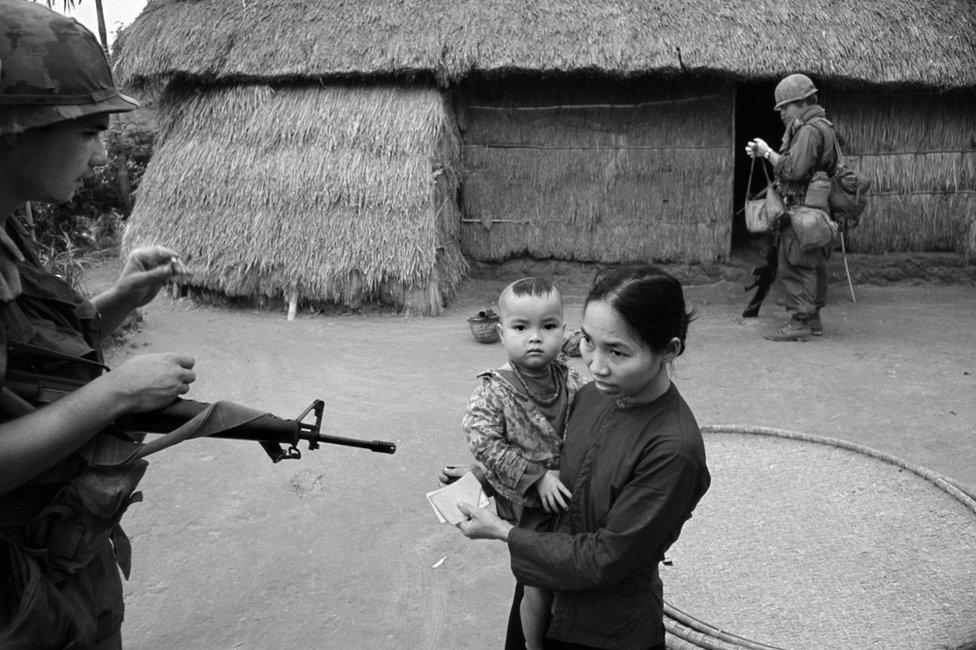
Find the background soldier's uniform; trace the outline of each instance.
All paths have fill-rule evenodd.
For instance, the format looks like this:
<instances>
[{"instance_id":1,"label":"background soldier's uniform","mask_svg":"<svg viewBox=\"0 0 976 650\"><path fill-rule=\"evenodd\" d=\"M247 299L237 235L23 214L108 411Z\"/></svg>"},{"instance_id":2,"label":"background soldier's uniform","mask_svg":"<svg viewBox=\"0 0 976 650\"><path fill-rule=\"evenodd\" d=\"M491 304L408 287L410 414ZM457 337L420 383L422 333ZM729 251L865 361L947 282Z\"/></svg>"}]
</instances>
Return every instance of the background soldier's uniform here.
<instances>
[{"instance_id":1,"label":"background soldier's uniform","mask_svg":"<svg viewBox=\"0 0 976 650\"><path fill-rule=\"evenodd\" d=\"M803 205L808 184L815 172L820 171L831 174L836 165L836 154L831 142L826 142L820 130L808 123L811 119L818 118L825 119L825 111L820 105L809 105L799 118L788 126L784 134L779 153L782 158L773 166L781 194L789 207ZM787 310L795 320L807 322L818 315L826 295L826 262L830 253L830 245L810 251L802 251L789 219L784 219L780 234L779 263L779 275L788 297Z\"/></svg>"}]
</instances>

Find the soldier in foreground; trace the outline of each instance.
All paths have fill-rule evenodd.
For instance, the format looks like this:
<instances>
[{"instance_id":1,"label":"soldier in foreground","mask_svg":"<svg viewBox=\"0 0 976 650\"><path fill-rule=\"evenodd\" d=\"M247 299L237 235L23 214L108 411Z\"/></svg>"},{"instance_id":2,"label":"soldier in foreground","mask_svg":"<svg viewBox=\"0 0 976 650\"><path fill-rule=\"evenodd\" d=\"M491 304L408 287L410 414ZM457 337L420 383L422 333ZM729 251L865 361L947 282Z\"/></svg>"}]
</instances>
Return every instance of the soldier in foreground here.
<instances>
[{"instance_id":1,"label":"soldier in foreground","mask_svg":"<svg viewBox=\"0 0 976 650\"><path fill-rule=\"evenodd\" d=\"M67 202L94 169L109 162L100 137L112 113L134 110L139 105L116 89L106 58L95 37L77 22L26 0L0 0L0 377L0 387L11 372L26 371L88 382L52 404L37 409L3 385L0 401L0 647L121 647L122 589L119 568L128 575L130 544L117 523L128 505L140 497L134 490L147 464L131 452L138 443L103 431L110 422L124 415L159 409L186 392L195 378L192 358L174 353L137 356L102 375L100 344L134 309L150 302L178 268L174 251L159 247L138 249L129 256L115 286L89 301L40 266L30 235L11 213L26 201Z\"/></svg>"}]
</instances>

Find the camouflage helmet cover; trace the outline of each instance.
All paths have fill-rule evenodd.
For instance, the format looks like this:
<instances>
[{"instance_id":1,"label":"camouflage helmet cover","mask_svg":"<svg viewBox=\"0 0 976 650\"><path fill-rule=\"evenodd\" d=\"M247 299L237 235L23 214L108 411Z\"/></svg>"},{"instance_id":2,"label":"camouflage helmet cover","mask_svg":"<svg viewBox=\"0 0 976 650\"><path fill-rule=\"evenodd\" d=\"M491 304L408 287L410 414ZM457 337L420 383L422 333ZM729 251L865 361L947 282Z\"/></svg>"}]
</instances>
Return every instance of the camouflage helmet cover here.
<instances>
[{"instance_id":1,"label":"camouflage helmet cover","mask_svg":"<svg viewBox=\"0 0 976 650\"><path fill-rule=\"evenodd\" d=\"M783 105L805 99L817 93L818 91L811 79L805 75L801 74L791 74L779 82L775 89L774 94L776 103L773 110L779 110Z\"/></svg>"},{"instance_id":2,"label":"camouflage helmet cover","mask_svg":"<svg viewBox=\"0 0 976 650\"><path fill-rule=\"evenodd\" d=\"M138 102L120 93L115 84L103 50L93 34L76 21L28 0L0 0L0 134L15 133L89 115L129 111L138 107Z\"/></svg>"}]
</instances>

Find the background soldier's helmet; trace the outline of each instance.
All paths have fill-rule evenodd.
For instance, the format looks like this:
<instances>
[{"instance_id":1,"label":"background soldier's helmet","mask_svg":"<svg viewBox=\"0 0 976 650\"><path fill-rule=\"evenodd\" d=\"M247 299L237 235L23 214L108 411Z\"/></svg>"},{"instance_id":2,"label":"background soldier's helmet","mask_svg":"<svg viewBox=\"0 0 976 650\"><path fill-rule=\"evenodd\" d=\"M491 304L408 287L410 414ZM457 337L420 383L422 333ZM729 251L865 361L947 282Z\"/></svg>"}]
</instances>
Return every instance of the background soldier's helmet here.
<instances>
[{"instance_id":1,"label":"background soldier's helmet","mask_svg":"<svg viewBox=\"0 0 976 650\"><path fill-rule=\"evenodd\" d=\"M115 85L105 54L94 35L75 20L27 0L0 0L0 134L9 134L94 114L129 111L138 107L138 102L120 93Z\"/></svg>"},{"instance_id":2,"label":"background soldier's helmet","mask_svg":"<svg viewBox=\"0 0 976 650\"><path fill-rule=\"evenodd\" d=\"M775 89L774 95L776 103L773 109L777 110L786 104L804 99L813 95L818 92L811 79L805 75L801 74L791 74L779 82Z\"/></svg>"}]
</instances>

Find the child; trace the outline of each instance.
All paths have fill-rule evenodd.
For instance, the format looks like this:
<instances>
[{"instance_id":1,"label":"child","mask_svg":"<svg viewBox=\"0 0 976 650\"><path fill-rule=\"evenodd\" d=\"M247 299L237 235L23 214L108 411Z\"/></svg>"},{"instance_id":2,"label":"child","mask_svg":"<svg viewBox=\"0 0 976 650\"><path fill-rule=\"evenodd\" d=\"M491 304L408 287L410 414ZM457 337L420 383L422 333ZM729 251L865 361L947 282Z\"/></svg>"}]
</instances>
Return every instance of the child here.
<instances>
[{"instance_id":1,"label":"child","mask_svg":"<svg viewBox=\"0 0 976 650\"><path fill-rule=\"evenodd\" d=\"M498 369L479 374L482 383L471 396L462 422L473 454L484 467L486 480L495 491L496 511L500 517L519 526L535 530L549 530L554 514L568 506L570 491L559 479L559 457L567 417L577 392L585 380L558 358L563 345L565 326L561 294L548 280L529 277L509 284L501 293L498 300L500 316L498 330L509 361ZM527 649L542 648L552 593L527 585L520 608Z\"/></svg>"}]
</instances>

